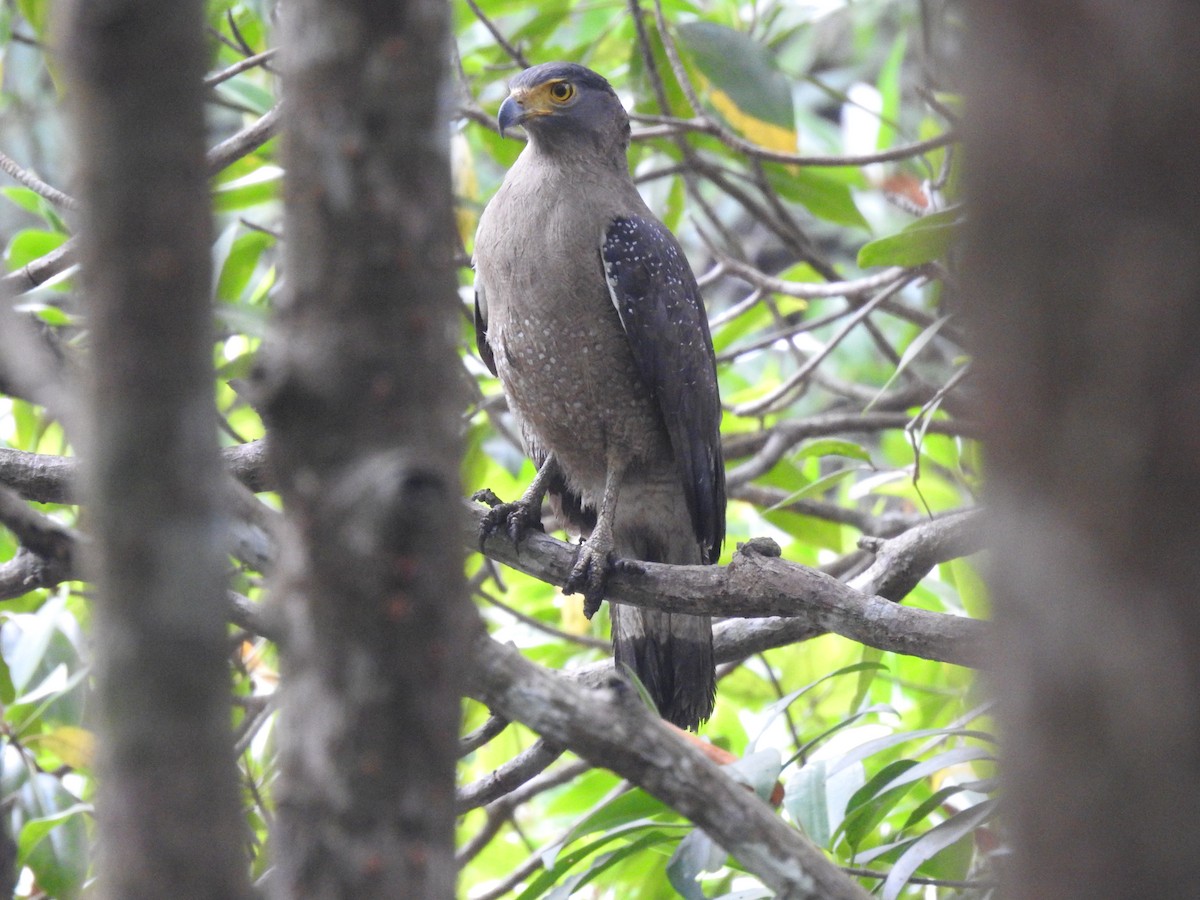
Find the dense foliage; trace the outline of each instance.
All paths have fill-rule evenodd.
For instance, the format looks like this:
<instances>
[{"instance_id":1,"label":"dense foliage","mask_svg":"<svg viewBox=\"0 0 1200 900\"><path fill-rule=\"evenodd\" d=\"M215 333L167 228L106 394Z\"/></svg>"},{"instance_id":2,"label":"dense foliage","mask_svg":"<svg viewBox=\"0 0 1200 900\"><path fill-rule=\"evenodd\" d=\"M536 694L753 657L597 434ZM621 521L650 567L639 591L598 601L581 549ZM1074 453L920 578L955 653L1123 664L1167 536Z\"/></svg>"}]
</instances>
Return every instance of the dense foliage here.
<instances>
[{"instance_id":1,"label":"dense foliage","mask_svg":"<svg viewBox=\"0 0 1200 900\"><path fill-rule=\"evenodd\" d=\"M718 355L730 495L727 564L741 541L769 535L789 561L820 568L871 594L882 592L868 568L886 541L973 506L979 476L970 397L960 389L968 367L955 318L952 240L958 219L952 58L958 23L937 3L663 2L455 2L456 115L451 141L462 242L463 365L476 391L462 422L468 439L462 484L514 498L534 475L506 419L498 385L474 355L469 260L477 216L522 146L493 128L506 79L524 63L571 59L604 73L636 114L630 163L649 203L681 238L704 289ZM734 771L867 887L885 897L987 896L991 856L1003 842L992 827L994 751L987 708L975 695L969 669L811 632L720 666L717 711L701 733ZM662 802L566 754L548 753L524 727L496 722L481 704L465 702L459 886L462 896L768 897L756 880ZM1 621L2 795L21 874L18 897L76 897L88 882L94 784L88 714L88 589L74 568L30 567L13 510L0 508ZM252 139L213 155L216 408L230 449L262 438L264 426L243 392L280 282L282 164L276 139ZM64 258L74 204L44 187L70 185L70 141L61 124L49 0L20 0L0 7L2 70L0 149L16 163L0 220L8 271ZM547 668L571 671L607 656L607 613L585 621L579 598L474 554L467 561L472 586L492 634ZM268 3L211 0L211 144L252 128L276 107L280 93ZM253 875L265 873L276 761L272 730L277 658L249 606L233 631L233 699ZM73 539L88 526L64 481L39 493L14 474L27 455L72 456L60 419L15 383L0 384L1 482L35 503L26 508ZM18 283L20 313L35 317L68 375L87 356L87 314L69 266ZM986 604L969 543L932 561L918 585L889 600L952 615L986 616ZM231 562L230 588L251 605L264 599L269 564L246 539ZM497 769L513 775L501 794L478 790Z\"/></svg>"}]
</instances>

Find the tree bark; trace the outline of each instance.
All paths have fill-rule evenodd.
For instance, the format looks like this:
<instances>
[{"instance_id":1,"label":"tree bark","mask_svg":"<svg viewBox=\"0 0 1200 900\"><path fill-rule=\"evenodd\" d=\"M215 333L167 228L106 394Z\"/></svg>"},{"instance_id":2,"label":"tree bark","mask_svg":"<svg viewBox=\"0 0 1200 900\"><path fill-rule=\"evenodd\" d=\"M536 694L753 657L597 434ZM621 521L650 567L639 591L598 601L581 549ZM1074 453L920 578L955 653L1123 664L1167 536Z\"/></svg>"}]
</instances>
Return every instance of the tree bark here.
<instances>
[{"instance_id":1,"label":"tree bark","mask_svg":"<svg viewBox=\"0 0 1200 900\"><path fill-rule=\"evenodd\" d=\"M279 804L272 889L274 896L447 898L454 895L454 779L466 626L471 619L462 572L458 432L462 401L455 347L459 324L447 136L443 98L449 10L441 0L405 0L383 4L358 0L298 0L286 8L284 53L287 82L287 291L271 337L261 384L270 431L269 452L290 523L276 593L286 613Z\"/></svg>"},{"instance_id":2,"label":"tree bark","mask_svg":"<svg viewBox=\"0 0 1200 900\"><path fill-rule=\"evenodd\" d=\"M98 699L100 875L103 896L233 898L249 896L230 722L228 655L223 579L224 519L218 507L220 470L212 398L209 222L201 80L205 58L201 0L128 3L115 0L87 0L71 6L62 60L68 69L80 168L82 256L87 293L92 370L85 434L75 436L84 453L91 563L97 589L94 611L95 668Z\"/></svg>"},{"instance_id":3,"label":"tree bark","mask_svg":"<svg viewBox=\"0 0 1200 900\"><path fill-rule=\"evenodd\" d=\"M997 690L1005 739L1006 804L1016 851L1007 882L1009 897L1056 898L1193 897L1200 838L1194 811L1200 804L1200 610L1196 595L1200 571L1200 201L1199 34L1194 5L1176 0L1130 6L1097 0L995 1L975 3L966 131L972 216L966 286L977 346L994 515Z\"/></svg>"}]
</instances>

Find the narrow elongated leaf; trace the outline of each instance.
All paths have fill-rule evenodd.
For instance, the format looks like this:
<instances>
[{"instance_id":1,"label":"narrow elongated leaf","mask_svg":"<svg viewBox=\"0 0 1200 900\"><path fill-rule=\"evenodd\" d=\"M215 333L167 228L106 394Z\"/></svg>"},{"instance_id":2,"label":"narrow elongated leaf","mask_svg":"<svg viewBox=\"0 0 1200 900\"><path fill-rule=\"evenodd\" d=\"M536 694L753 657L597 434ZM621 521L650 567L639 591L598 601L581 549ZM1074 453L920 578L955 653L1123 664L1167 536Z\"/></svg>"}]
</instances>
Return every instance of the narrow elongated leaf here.
<instances>
[{"instance_id":1,"label":"narrow elongated leaf","mask_svg":"<svg viewBox=\"0 0 1200 900\"><path fill-rule=\"evenodd\" d=\"M796 452L796 458L839 456L871 463L870 453L860 445L851 441L833 438L821 438L804 443Z\"/></svg>"},{"instance_id":2,"label":"narrow elongated leaf","mask_svg":"<svg viewBox=\"0 0 1200 900\"><path fill-rule=\"evenodd\" d=\"M942 736L946 737L957 736L974 738L990 742L994 740L993 736L985 732L966 729L949 728L941 729L934 728L903 732L865 742L843 756L835 765L835 770L861 761L876 753L895 747L912 740L929 737Z\"/></svg>"},{"instance_id":3,"label":"narrow elongated leaf","mask_svg":"<svg viewBox=\"0 0 1200 900\"><path fill-rule=\"evenodd\" d=\"M896 132L895 124L899 118L901 95L901 71L906 52L907 36L904 32L897 37L882 68L876 86L881 97L880 122L877 141L877 149L882 150L890 147L895 138Z\"/></svg>"},{"instance_id":4,"label":"narrow elongated leaf","mask_svg":"<svg viewBox=\"0 0 1200 900\"><path fill-rule=\"evenodd\" d=\"M881 897L885 900L895 900L904 886L922 864L970 833L990 818L994 812L996 801L988 800L961 812L931 829L915 841L896 861L881 889Z\"/></svg>"},{"instance_id":5,"label":"narrow elongated leaf","mask_svg":"<svg viewBox=\"0 0 1200 900\"><path fill-rule=\"evenodd\" d=\"M779 715L800 697L829 680L842 675L871 670L877 671L886 670L886 666L878 662L861 662L837 669L784 696L767 707L757 735L750 741L747 747L747 753L753 753L757 742L766 732L769 727Z\"/></svg>"},{"instance_id":6,"label":"narrow elongated leaf","mask_svg":"<svg viewBox=\"0 0 1200 900\"><path fill-rule=\"evenodd\" d=\"M669 814L675 815L664 803L639 789L634 789L620 795L602 806L578 824L562 842L546 848L542 853L543 865L549 868L554 867L556 855L568 844L590 834L602 831L610 831L633 824L649 823L653 817Z\"/></svg>"},{"instance_id":7,"label":"narrow elongated leaf","mask_svg":"<svg viewBox=\"0 0 1200 900\"><path fill-rule=\"evenodd\" d=\"M877 401L886 393L897 378L920 353L937 334L951 317L947 315L939 318L928 326L909 343L901 357L894 371L887 381L863 411L869 411Z\"/></svg>"},{"instance_id":8,"label":"narrow elongated leaf","mask_svg":"<svg viewBox=\"0 0 1200 900\"><path fill-rule=\"evenodd\" d=\"M217 185L213 192L214 209L222 212L243 209L278 199L282 188L283 170L277 166L264 165L244 176Z\"/></svg>"},{"instance_id":9,"label":"narrow elongated leaf","mask_svg":"<svg viewBox=\"0 0 1200 900\"><path fill-rule=\"evenodd\" d=\"M785 790L784 807L792 819L814 843L821 847L828 846L831 836L826 789L829 768L826 760L813 760L802 767L788 780Z\"/></svg>"}]
</instances>

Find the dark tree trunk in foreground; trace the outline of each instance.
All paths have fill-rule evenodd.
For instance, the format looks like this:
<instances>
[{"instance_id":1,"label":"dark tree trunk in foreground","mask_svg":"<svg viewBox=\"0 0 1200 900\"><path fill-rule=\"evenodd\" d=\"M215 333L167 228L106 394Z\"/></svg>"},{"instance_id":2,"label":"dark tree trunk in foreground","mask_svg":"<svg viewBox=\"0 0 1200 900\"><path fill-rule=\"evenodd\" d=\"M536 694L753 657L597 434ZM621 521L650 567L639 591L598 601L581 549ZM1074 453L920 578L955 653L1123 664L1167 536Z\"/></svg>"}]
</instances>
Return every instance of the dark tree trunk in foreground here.
<instances>
[{"instance_id":1,"label":"dark tree trunk in foreground","mask_svg":"<svg viewBox=\"0 0 1200 900\"><path fill-rule=\"evenodd\" d=\"M976 3L968 139L973 217L968 283L983 379L995 532L996 684L1004 723L1006 800L1015 846L1008 896L1025 898L1195 897L1195 864L1200 855L1200 601L1200 80L1200 32L1194 4L1176 1L1132 5L1092 0Z\"/></svg>"},{"instance_id":2,"label":"dark tree trunk in foreground","mask_svg":"<svg viewBox=\"0 0 1200 900\"><path fill-rule=\"evenodd\" d=\"M249 895L230 724L228 650L223 583L223 520L217 504L221 485L212 399L209 224L201 79L204 62L202 3L196 0L133 3L83 0L72 5L63 60L68 65L80 167L81 229L93 376L84 440L89 533L97 592L94 627L101 785L98 807L103 895L124 898L235 898Z\"/></svg>"},{"instance_id":3,"label":"dark tree trunk in foreground","mask_svg":"<svg viewBox=\"0 0 1200 900\"><path fill-rule=\"evenodd\" d=\"M452 257L454 242L443 88L449 11L442 0L411 0L388 3L299 0L286 9L288 199L286 275L290 290L279 312L262 381L272 454L290 526L276 596L286 615L281 785L272 889L276 897L443 898L454 896L454 776L467 621L461 545L456 339L461 322Z\"/></svg>"}]
</instances>

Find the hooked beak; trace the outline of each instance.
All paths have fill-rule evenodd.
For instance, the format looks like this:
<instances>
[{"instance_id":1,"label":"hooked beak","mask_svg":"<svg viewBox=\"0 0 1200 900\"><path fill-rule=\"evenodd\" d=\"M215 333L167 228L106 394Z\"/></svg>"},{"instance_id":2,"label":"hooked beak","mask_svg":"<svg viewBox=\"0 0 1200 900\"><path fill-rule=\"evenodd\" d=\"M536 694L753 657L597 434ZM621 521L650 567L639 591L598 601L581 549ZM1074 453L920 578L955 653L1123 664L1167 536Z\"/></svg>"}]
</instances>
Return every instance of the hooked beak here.
<instances>
[{"instance_id":1,"label":"hooked beak","mask_svg":"<svg viewBox=\"0 0 1200 900\"><path fill-rule=\"evenodd\" d=\"M514 95L510 95L503 102L498 113L498 122L499 132L502 137L514 126L520 124L523 120L525 113L520 100Z\"/></svg>"},{"instance_id":2,"label":"hooked beak","mask_svg":"<svg viewBox=\"0 0 1200 900\"><path fill-rule=\"evenodd\" d=\"M536 117L552 115L554 111L547 102L544 91L539 89L530 90L525 88L519 88L512 91L502 104L498 112L498 125L501 136L505 136L508 130L517 125L524 125L530 120Z\"/></svg>"}]
</instances>

